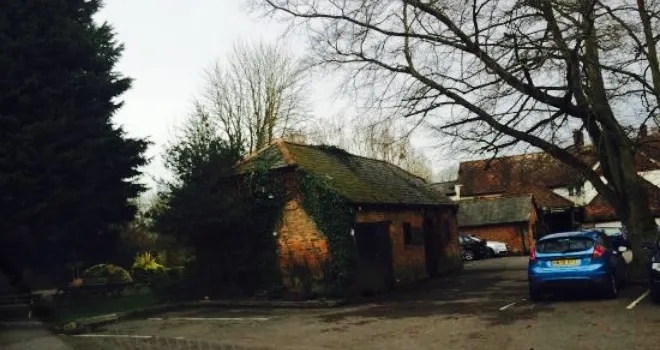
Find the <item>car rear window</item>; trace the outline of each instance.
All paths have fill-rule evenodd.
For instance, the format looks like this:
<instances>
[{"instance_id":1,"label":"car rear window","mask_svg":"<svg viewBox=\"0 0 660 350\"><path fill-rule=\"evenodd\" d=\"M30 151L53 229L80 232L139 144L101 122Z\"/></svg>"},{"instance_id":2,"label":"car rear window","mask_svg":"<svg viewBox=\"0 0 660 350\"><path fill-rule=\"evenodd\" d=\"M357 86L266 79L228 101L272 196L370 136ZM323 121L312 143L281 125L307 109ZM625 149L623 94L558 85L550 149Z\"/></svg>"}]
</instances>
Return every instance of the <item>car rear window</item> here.
<instances>
[{"instance_id":1,"label":"car rear window","mask_svg":"<svg viewBox=\"0 0 660 350\"><path fill-rule=\"evenodd\" d=\"M559 253L576 252L583 251L591 249L594 245L594 240L584 237L572 237L568 238L561 238L545 240L538 243L536 247L536 251L540 253Z\"/></svg>"}]
</instances>

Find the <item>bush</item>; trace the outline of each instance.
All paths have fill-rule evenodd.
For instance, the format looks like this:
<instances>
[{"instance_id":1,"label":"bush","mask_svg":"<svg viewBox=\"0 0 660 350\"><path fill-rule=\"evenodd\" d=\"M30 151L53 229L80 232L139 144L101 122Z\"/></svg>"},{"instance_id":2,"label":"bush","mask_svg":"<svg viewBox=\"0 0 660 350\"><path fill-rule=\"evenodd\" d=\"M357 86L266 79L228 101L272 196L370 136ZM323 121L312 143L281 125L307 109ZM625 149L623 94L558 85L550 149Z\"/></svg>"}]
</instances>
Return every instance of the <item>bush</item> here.
<instances>
[{"instance_id":1,"label":"bush","mask_svg":"<svg viewBox=\"0 0 660 350\"><path fill-rule=\"evenodd\" d=\"M132 265L132 269L133 275L136 281L143 282L151 282L155 276L164 273L165 269L163 265L159 263L155 257L149 252L142 253L138 253L136 256Z\"/></svg>"},{"instance_id":2,"label":"bush","mask_svg":"<svg viewBox=\"0 0 660 350\"><path fill-rule=\"evenodd\" d=\"M164 266L158 262L156 258L149 252L142 253L138 253L136 256L134 261L132 265L132 269L136 270L149 271L162 271L164 268Z\"/></svg>"},{"instance_id":3,"label":"bush","mask_svg":"<svg viewBox=\"0 0 660 350\"><path fill-rule=\"evenodd\" d=\"M99 264L91 267L84 271L82 276L85 284L103 284L126 283L132 282L132 278L128 271L118 266L110 264Z\"/></svg>"}]
</instances>

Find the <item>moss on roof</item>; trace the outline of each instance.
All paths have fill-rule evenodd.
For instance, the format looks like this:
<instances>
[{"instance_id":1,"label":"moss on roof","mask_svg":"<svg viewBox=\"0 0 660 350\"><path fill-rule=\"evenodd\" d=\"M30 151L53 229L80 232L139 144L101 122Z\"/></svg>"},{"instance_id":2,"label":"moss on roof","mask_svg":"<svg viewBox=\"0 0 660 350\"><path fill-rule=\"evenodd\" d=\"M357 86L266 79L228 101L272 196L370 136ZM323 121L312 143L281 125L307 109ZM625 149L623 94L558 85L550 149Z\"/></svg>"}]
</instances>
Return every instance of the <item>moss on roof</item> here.
<instances>
[{"instance_id":1,"label":"moss on roof","mask_svg":"<svg viewBox=\"0 0 660 350\"><path fill-rule=\"evenodd\" d=\"M238 172L248 171L252 167L251 163L267 157L272 170L291 166L317 177L326 180L331 187L347 199L355 203L372 204L442 205L455 205L452 201L442 193L433 189L422 179L398 167L383 161L353 155L340 148L332 146L315 146L298 144L282 141L277 141L270 146L237 165Z\"/></svg>"},{"instance_id":2,"label":"moss on roof","mask_svg":"<svg viewBox=\"0 0 660 350\"><path fill-rule=\"evenodd\" d=\"M523 197L505 197L490 199L474 199L462 201L460 203L458 214L458 223L459 227L471 227L520 222L525 222L529 220L530 214L534 208L534 203L531 196L525 196Z\"/></svg>"}]
</instances>

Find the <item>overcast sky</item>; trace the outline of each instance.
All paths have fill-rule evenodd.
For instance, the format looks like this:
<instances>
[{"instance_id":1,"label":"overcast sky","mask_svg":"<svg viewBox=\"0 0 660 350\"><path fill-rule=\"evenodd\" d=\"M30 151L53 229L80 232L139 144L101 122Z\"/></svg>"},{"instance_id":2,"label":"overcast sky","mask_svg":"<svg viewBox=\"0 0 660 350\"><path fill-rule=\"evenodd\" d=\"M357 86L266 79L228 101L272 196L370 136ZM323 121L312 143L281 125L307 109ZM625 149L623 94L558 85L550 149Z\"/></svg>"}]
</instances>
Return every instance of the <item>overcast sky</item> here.
<instances>
[{"instance_id":1,"label":"overcast sky","mask_svg":"<svg viewBox=\"0 0 660 350\"><path fill-rule=\"evenodd\" d=\"M105 8L98 14L97 20L110 22L115 29L118 40L125 45L124 55L116 69L134 80L133 87L122 96L125 103L123 107L114 117L114 122L123 125L130 136L147 137L154 143L148 154L154 159L146 170L147 174L161 178L165 172L158 157L162 151L162 147L172 136L175 125L183 120L191 109L193 98L203 85L203 70L218 60L223 60L230 52L235 41L277 41L285 30L282 24L262 19L246 10L242 0L106 0ZM321 117L335 106L332 97L336 87L323 81L313 85L309 101L316 116ZM304 41L289 34L284 41L294 53L303 54L305 45Z\"/></svg>"}]
</instances>

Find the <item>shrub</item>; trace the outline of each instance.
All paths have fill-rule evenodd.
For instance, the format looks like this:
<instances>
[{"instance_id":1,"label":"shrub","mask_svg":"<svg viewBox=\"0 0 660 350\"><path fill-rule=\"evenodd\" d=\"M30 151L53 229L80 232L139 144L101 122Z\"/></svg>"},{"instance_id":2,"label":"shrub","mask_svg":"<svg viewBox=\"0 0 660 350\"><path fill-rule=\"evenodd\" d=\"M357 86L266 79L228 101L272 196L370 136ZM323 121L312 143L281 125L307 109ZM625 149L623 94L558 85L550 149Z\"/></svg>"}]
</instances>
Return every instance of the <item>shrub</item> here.
<instances>
[{"instance_id":1,"label":"shrub","mask_svg":"<svg viewBox=\"0 0 660 350\"><path fill-rule=\"evenodd\" d=\"M138 253L136 256L132 265L132 273L135 281L140 282L144 282L149 283L153 282L154 278L158 276L163 274L165 270L164 266L158 262L156 258L149 252L142 253Z\"/></svg>"},{"instance_id":2,"label":"shrub","mask_svg":"<svg viewBox=\"0 0 660 350\"><path fill-rule=\"evenodd\" d=\"M98 264L89 268L83 272L83 279L85 284L102 284L125 283L132 282L132 277L126 270L118 266L110 264Z\"/></svg>"},{"instance_id":3,"label":"shrub","mask_svg":"<svg viewBox=\"0 0 660 350\"><path fill-rule=\"evenodd\" d=\"M164 268L164 266L158 262L156 258L149 252L142 253L138 253L136 256L134 261L132 265L132 269L136 270L149 271L162 271Z\"/></svg>"}]
</instances>

